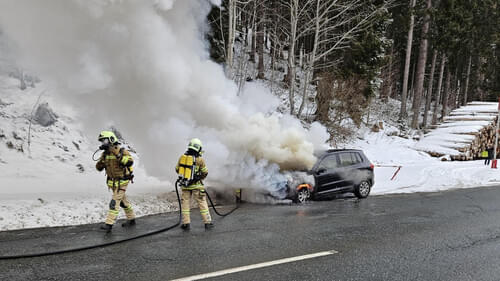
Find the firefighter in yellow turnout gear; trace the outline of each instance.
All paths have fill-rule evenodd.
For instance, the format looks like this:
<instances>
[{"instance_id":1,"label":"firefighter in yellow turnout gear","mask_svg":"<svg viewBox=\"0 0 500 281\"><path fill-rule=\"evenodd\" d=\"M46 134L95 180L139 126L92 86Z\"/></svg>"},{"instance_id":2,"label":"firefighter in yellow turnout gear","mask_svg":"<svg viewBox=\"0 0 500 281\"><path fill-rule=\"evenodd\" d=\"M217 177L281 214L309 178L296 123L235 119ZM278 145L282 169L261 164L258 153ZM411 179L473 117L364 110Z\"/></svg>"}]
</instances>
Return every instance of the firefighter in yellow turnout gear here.
<instances>
[{"instance_id":1,"label":"firefighter in yellow turnout gear","mask_svg":"<svg viewBox=\"0 0 500 281\"><path fill-rule=\"evenodd\" d=\"M190 227L190 212L191 198L193 195L197 202L206 229L211 229L213 226L207 202L206 194L202 180L206 178L208 174L208 170L202 157L202 142L197 138L191 140L188 146L188 150L180 157L175 169L179 176L179 182L182 189L181 210L182 208L182 223L181 228L188 231Z\"/></svg>"},{"instance_id":2,"label":"firefighter in yellow turnout gear","mask_svg":"<svg viewBox=\"0 0 500 281\"><path fill-rule=\"evenodd\" d=\"M129 183L133 178L133 160L129 152L123 148L121 148L117 138L113 132L109 131L102 131L98 139L102 144L99 149L104 150L96 165L96 169L99 171L105 170L107 177L107 187L113 191L112 199L109 205L109 209L105 223L101 228L102 229L110 232L114 224L119 213L120 207L124 209L128 221L124 223L121 226L126 227L135 225L135 215L132 206L128 200L125 193Z\"/></svg>"}]
</instances>

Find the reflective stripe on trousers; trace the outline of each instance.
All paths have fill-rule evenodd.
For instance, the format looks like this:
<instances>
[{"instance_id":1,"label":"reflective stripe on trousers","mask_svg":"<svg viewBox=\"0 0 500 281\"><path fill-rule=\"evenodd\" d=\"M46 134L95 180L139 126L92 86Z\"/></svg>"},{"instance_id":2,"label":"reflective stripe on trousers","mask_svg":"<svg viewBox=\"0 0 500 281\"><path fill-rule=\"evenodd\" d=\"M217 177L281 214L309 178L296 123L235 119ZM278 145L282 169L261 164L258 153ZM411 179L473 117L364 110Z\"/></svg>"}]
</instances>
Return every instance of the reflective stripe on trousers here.
<instances>
[{"instance_id":1,"label":"reflective stripe on trousers","mask_svg":"<svg viewBox=\"0 0 500 281\"><path fill-rule=\"evenodd\" d=\"M119 214L120 207L123 208L127 218L127 220L135 219L135 215L132 206L129 201L125 193L126 191L127 185L113 188L113 194L112 199L110 203L109 209L105 223L112 225L114 224Z\"/></svg>"},{"instance_id":2,"label":"reflective stripe on trousers","mask_svg":"<svg viewBox=\"0 0 500 281\"><path fill-rule=\"evenodd\" d=\"M190 224L190 217L191 197L194 196L194 198L197 202L199 207L203 222L206 224L211 222L211 218L206 197L204 190L194 189L191 190L183 188L182 191L181 210L182 208L182 224Z\"/></svg>"}]
</instances>

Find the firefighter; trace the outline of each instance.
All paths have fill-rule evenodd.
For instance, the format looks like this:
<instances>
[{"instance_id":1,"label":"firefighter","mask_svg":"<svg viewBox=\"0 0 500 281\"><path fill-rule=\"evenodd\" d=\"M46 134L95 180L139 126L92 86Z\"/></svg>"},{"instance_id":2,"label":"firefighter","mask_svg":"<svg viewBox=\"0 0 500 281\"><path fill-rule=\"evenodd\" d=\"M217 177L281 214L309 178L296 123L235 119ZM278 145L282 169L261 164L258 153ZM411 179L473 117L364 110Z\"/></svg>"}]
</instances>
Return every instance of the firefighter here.
<instances>
[{"instance_id":1,"label":"firefighter","mask_svg":"<svg viewBox=\"0 0 500 281\"><path fill-rule=\"evenodd\" d=\"M100 227L108 232L110 232L114 224L119 213L120 207L123 208L127 218L126 222L122 224L122 228L136 225L135 219L135 215L131 204L128 200L125 193L129 182L133 180L133 160L129 152L125 149L120 147L118 139L114 133L110 131L102 131L99 136L98 139L101 143L100 149L104 151L96 164L96 168L99 172L105 169L107 176L107 187L113 191L112 199L109 204L109 209L105 223L105 224Z\"/></svg>"},{"instance_id":2,"label":"firefighter","mask_svg":"<svg viewBox=\"0 0 500 281\"><path fill-rule=\"evenodd\" d=\"M242 200L242 190L243 189L239 188L235 190L235 195L236 203L240 203L244 202Z\"/></svg>"},{"instance_id":3,"label":"firefighter","mask_svg":"<svg viewBox=\"0 0 500 281\"><path fill-rule=\"evenodd\" d=\"M206 192L202 181L208 176L208 170L202 157L202 143L199 139L195 138L189 142L187 151L180 157L175 169L180 177L180 184L182 188L182 198L181 202L182 216L182 223L181 228L185 230L190 230L190 212L191 198L193 195L197 202L206 230L210 230L213 226L210 215L206 197ZM193 175L186 178L184 171L190 171L187 173Z\"/></svg>"}]
</instances>

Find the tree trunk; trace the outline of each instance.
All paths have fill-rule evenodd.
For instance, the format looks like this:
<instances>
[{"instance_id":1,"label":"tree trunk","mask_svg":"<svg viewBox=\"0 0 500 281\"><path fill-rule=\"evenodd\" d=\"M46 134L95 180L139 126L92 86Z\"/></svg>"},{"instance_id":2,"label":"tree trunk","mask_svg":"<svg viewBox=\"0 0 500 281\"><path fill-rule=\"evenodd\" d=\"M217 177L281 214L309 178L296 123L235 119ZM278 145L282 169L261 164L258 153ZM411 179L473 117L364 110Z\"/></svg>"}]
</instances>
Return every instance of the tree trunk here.
<instances>
[{"instance_id":1,"label":"tree trunk","mask_svg":"<svg viewBox=\"0 0 500 281\"><path fill-rule=\"evenodd\" d=\"M459 69L458 64L453 75L452 84L450 85L451 99L451 105L450 103L451 108L450 109L452 110L456 108L457 107L457 103L459 91L459 85L460 81L458 77L459 75Z\"/></svg>"},{"instance_id":2,"label":"tree trunk","mask_svg":"<svg viewBox=\"0 0 500 281\"><path fill-rule=\"evenodd\" d=\"M408 79L410 64L413 35L414 23L414 18L413 9L416 3L416 0L410 0L410 23L409 27L407 44L406 53L406 57L404 69L403 84L402 94L401 99L400 120L404 120L407 116L406 102L407 98Z\"/></svg>"},{"instance_id":3,"label":"tree trunk","mask_svg":"<svg viewBox=\"0 0 500 281\"><path fill-rule=\"evenodd\" d=\"M448 68L446 72L446 78L445 89L444 89L442 105L441 120L447 113L447 109L449 101L448 102L449 96L450 87L451 81L451 72L449 68Z\"/></svg>"},{"instance_id":4,"label":"tree trunk","mask_svg":"<svg viewBox=\"0 0 500 281\"><path fill-rule=\"evenodd\" d=\"M467 70L465 85L464 92L464 96L463 105L465 105L467 104L468 94L469 81L471 69L472 59L472 54L470 54L469 57L468 65Z\"/></svg>"},{"instance_id":5,"label":"tree trunk","mask_svg":"<svg viewBox=\"0 0 500 281\"><path fill-rule=\"evenodd\" d=\"M256 61L255 59L256 47L256 28L257 30L256 23L256 13L257 15L256 3L254 2L253 8L252 21L252 25L251 44L251 49L249 57L249 61L253 63L257 62Z\"/></svg>"},{"instance_id":6,"label":"tree trunk","mask_svg":"<svg viewBox=\"0 0 500 281\"><path fill-rule=\"evenodd\" d=\"M476 56L474 59L474 65L476 66L474 72L473 79L475 80L474 83L474 87L472 90L472 96L473 100L482 100L478 97L480 97L480 71L481 61L479 56Z\"/></svg>"},{"instance_id":7,"label":"tree trunk","mask_svg":"<svg viewBox=\"0 0 500 281\"><path fill-rule=\"evenodd\" d=\"M391 49L389 57L389 66L388 73L385 75L384 84L380 98L382 101L387 102L389 97L391 96L392 88L392 68L393 64L394 48L394 44L391 44Z\"/></svg>"},{"instance_id":8,"label":"tree trunk","mask_svg":"<svg viewBox=\"0 0 500 281\"><path fill-rule=\"evenodd\" d=\"M430 109L431 102L433 94L433 85L435 69L436 62L438 53L437 54L437 50L434 50L432 62L431 67L431 72L429 78L429 82L428 89L425 106L424 111L423 123L423 127L426 128L427 126L428 116L428 112Z\"/></svg>"},{"instance_id":9,"label":"tree trunk","mask_svg":"<svg viewBox=\"0 0 500 281\"><path fill-rule=\"evenodd\" d=\"M307 102L307 90L309 81L309 77L310 75L308 70L306 70L305 75L304 81L304 85L302 97L302 101L299 108L297 115L297 118L301 119L300 118L300 117Z\"/></svg>"},{"instance_id":10,"label":"tree trunk","mask_svg":"<svg viewBox=\"0 0 500 281\"><path fill-rule=\"evenodd\" d=\"M414 84L415 79L415 75L416 65L418 64L414 63L412 68L411 75L411 80L409 81L409 85L407 103L413 100L414 87L415 83Z\"/></svg>"},{"instance_id":11,"label":"tree trunk","mask_svg":"<svg viewBox=\"0 0 500 281\"><path fill-rule=\"evenodd\" d=\"M435 100L434 113L433 111L432 125L436 125L437 124L438 116L438 109L441 98L442 83L443 79L445 66L446 60L446 56L444 53L442 56L440 72L438 83L437 94L437 96Z\"/></svg>"},{"instance_id":12,"label":"tree trunk","mask_svg":"<svg viewBox=\"0 0 500 281\"><path fill-rule=\"evenodd\" d=\"M258 72L257 79L265 79L264 68L264 24L263 19L264 17L262 8L260 8L258 13L257 34L256 33L257 39L257 50L259 58L258 65ZM255 5L257 5L257 1L256 0Z\"/></svg>"},{"instance_id":13,"label":"tree trunk","mask_svg":"<svg viewBox=\"0 0 500 281\"><path fill-rule=\"evenodd\" d=\"M290 19L291 27L291 33L289 45L288 64L289 71L288 72L289 76L288 78L290 83L289 92L290 114L293 115L295 106L294 100L295 82L295 72L296 68L295 63L295 51L297 31L298 11L298 0L291 0L290 10L291 20Z\"/></svg>"},{"instance_id":14,"label":"tree trunk","mask_svg":"<svg viewBox=\"0 0 500 281\"><path fill-rule=\"evenodd\" d=\"M316 55L318 47L319 40L320 24L320 8L321 0L316 0L316 8L315 29L315 33L313 45L313 49L310 55L310 59L306 63L305 72L304 93L303 91L302 101L297 116L299 119L307 101L307 88L309 81L310 72L312 72L313 78L314 80L314 67L316 59Z\"/></svg>"},{"instance_id":15,"label":"tree trunk","mask_svg":"<svg viewBox=\"0 0 500 281\"><path fill-rule=\"evenodd\" d=\"M417 66L416 83L413 102L413 111L412 128L417 130L419 123L420 112L421 106L421 102L423 94L424 83L426 63L427 63L428 43L427 34L429 29L430 21L430 10L432 5L431 0L427 0L427 5L425 14L424 19L424 24L421 33L421 41L419 49L419 53Z\"/></svg>"},{"instance_id":16,"label":"tree trunk","mask_svg":"<svg viewBox=\"0 0 500 281\"><path fill-rule=\"evenodd\" d=\"M229 20L228 18L229 24L228 37L227 52L226 65L231 69L233 65L233 58L234 54L233 50L234 48L235 34L235 15L236 5L235 0L229 0L228 6Z\"/></svg>"}]
</instances>

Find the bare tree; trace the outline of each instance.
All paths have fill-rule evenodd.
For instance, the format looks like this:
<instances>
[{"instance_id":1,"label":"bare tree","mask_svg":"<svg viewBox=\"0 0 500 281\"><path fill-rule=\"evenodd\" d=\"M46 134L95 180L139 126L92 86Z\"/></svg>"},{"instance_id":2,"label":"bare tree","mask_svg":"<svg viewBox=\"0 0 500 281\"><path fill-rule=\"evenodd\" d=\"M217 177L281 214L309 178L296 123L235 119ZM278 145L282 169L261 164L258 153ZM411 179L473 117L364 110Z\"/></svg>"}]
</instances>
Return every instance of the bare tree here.
<instances>
[{"instance_id":1,"label":"bare tree","mask_svg":"<svg viewBox=\"0 0 500 281\"><path fill-rule=\"evenodd\" d=\"M304 6L311 6L309 13L303 13L308 17L305 21L301 20L301 27L298 31L296 38L299 40L307 36L312 37L312 48L306 55L304 66L304 78L302 98L302 102L296 116L300 116L307 101L307 87L312 77L315 70L320 70L332 67L338 64L340 60L331 58L334 53L349 47L353 39L361 32L370 26L370 22L381 10L386 8L387 6L376 8L366 7L366 2L359 0L342 1L338 0L325 1L319 0L310 0L305 2ZM388 6L392 1L386 1Z\"/></svg>"},{"instance_id":2,"label":"bare tree","mask_svg":"<svg viewBox=\"0 0 500 281\"><path fill-rule=\"evenodd\" d=\"M410 22L408 34L406 53L406 57L404 69L403 84L401 99L400 120L404 120L407 116L406 102L407 98L408 80L410 64L411 56L412 43L413 39L414 19L414 15L413 10L416 4L416 0L410 0L410 9L409 7L410 15Z\"/></svg>"},{"instance_id":3,"label":"bare tree","mask_svg":"<svg viewBox=\"0 0 500 281\"><path fill-rule=\"evenodd\" d=\"M288 24L288 29L286 28L281 30L288 36L288 71L285 77L286 82L289 84L289 92L290 114L294 115L293 114L295 106L295 87L296 65L296 61L295 56L297 40L298 28L298 23L303 14L306 10L307 6L306 5L302 6L299 5L299 0L281 0L281 4L287 9L289 13L289 17L283 17L284 22Z\"/></svg>"},{"instance_id":4,"label":"bare tree","mask_svg":"<svg viewBox=\"0 0 500 281\"><path fill-rule=\"evenodd\" d=\"M229 17L228 38L226 54L227 55L226 60L226 64L229 69L233 68L234 46L236 30L236 0L228 0L228 11Z\"/></svg>"},{"instance_id":5,"label":"bare tree","mask_svg":"<svg viewBox=\"0 0 500 281\"><path fill-rule=\"evenodd\" d=\"M265 31L264 26L264 22L263 18L265 18L264 11L266 10L263 8L259 8L257 14L258 19L259 19L256 25L256 38L257 50L259 58L258 63L258 72L257 79L263 79L265 78L264 69L264 36ZM254 6L258 6L257 0Z\"/></svg>"}]
</instances>

